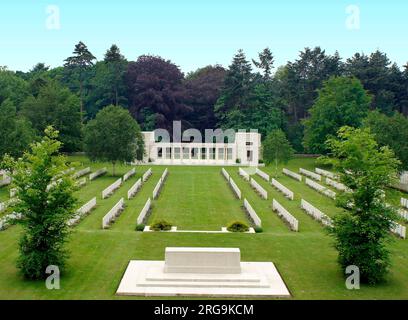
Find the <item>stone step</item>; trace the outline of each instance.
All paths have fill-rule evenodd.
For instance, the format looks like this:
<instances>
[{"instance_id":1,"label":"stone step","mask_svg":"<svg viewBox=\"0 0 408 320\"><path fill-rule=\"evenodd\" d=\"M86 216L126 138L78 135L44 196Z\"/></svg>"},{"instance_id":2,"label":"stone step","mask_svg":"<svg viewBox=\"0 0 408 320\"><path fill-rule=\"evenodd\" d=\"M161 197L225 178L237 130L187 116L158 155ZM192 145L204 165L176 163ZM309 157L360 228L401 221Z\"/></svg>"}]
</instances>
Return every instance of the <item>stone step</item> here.
<instances>
[{"instance_id":1,"label":"stone step","mask_svg":"<svg viewBox=\"0 0 408 320\"><path fill-rule=\"evenodd\" d=\"M251 274L233 275L235 274L230 275L222 274L224 275L207 274L209 275L204 274L200 274L198 278L196 274L175 274L166 273L162 274L149 274L145 277L146 281L172 281L195 282L213 282L217 281L228 282L254 282L259 283L262 279L257 275Z\"/></svg>"},{"instance_id":2,"label":"stone step","mask_svg":"<svg viewBox=\"0 0 408 320\"><path fill-rule=\"evenodd\" d=\"M142 281L137 282L137 286L144 287L173 287L177 288L181 287L190 288L267 288L270 286L265 282L234 282L212 281L203 282L205 281L196 282L188 281L189 282L183 281Z\"/></svg>"}]
</instances>

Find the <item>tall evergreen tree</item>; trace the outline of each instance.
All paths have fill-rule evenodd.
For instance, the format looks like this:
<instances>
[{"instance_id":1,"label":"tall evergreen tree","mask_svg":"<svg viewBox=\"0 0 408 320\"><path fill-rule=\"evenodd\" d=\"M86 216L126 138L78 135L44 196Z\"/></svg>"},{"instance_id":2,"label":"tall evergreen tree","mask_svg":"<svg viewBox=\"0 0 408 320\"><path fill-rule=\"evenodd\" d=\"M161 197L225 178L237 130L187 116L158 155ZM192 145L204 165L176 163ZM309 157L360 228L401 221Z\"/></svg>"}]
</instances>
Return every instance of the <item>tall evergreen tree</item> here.
<instances>
[{"instance_id":1,"label":"tall evergreen tree","mask_svg":"<svg viewBox=\"0 0 408 320\"><path fill-rule=\"evenodd\" d=\"M94 64L93 62L96 58L88 49L86 45L81 41L75 46L74 52L73 50L73 55L64 60L65 64L63 65L78 75L79 86L80 106L80 111L81 123L83 123L84 111L84 99L83 90L86 71Z\"/></svg>"},{"instance_id":2,"label":"tall evergreen tree","mask_svg":"<svg viewBox=\"0 0 408 320\"><path fill-rule=\"evenodd\" d=\"M98 111L109 105L120 105L124 107L128 107L127 90L125 76L128 62L120 52L119 48L115 45L113 45L106 51L104 60L96 63L92 70L93 73L89 82L91 89L85 100L86 107L89 118L94 118Z\"/></svg>"},{"instance_id":3,"label":"tall evergreen tree","mask_svg":"<svg viewBox=\"0 0 408 320\"><path fill-rule=\"evenodd\" d=\"M401 110L404 104L404 97L406 93L403 83L403 74L395 64L392 64L386 54L377 50L368 56L366 55L357 53L351 58L347 59L347 62L345 66L346 74L358 78L362 83L364 87L373 97L371 109L378 109L382 112L391 115L394 110Z\"/></svg>"},{"instance_id":4,"label":"tall evergreen tree","mask_svg":"<svg viewBox=\"0 0 408 320\"><path fill-rule=\"evenodd\" d=\"M240 49L234 57L225 77L222 93L215 106L215 113L218 120L218 126L225 127L228 123L228 113L233 112L241 112L246 107L248 98L253 86L253 77L251 64L247 59L242 49Z\"/></svg>"},{"instance_id":5,"label":"tall evergreen tree","mask_svg":"<svg viewBox=\"0 0 408 320\"><path fill-rule=\"evenodd\" d=\"M305 48L300 54L299 58L294 62L289 62L286 66L286 71L280 74L281 80L282 93L287 103L287 113L290 120L296 123L307 116L308 112L317 96L317 89L321 88L323 82L333 76L340 76L343 71L343 65L337 52L333 55L329 55L319 47L313 49Z\"/></svg>"},{"instance_id":6,"label":"tall evergreen tree","mask_svg":"<svg viewBox=\"0 0 408 320\"><path fill-rule=\"evenodd\" d=\"M262 52L259 53L258 58L259 56L259 61L252 59L253 62L256 67L262 69L263 71L263 75L265 79L270 79L273 67L274 59L273 55L269 48L265 48Z\"/></svg>"},{"instance_id":7,"label":"tall evergreen tree","mask_svg":"<svg viewBox=\"0 0 408 320\"><path fill-rule=\"evenodd\" d=\"M119 92L120 88L124 89L124 75L126 71L127 62L124 56L120 52L120 50L114 43L106 53L104 60L105 63L108 67L110 74L112 90L114 94L114 104L117 106L120 102Z\"/></svg>"}]
</instances>

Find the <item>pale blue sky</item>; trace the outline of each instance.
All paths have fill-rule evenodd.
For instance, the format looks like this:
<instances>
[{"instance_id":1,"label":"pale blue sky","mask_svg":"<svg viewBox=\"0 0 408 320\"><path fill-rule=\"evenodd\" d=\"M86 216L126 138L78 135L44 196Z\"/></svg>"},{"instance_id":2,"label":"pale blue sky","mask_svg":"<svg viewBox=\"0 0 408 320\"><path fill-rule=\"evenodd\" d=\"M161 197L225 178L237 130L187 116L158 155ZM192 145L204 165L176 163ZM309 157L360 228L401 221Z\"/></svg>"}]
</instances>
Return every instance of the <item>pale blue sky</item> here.
<instances>
[{"instance_id":1,"label":"pale blue sky","mask_svg":"<svg viewBox=\"0 0 408 320\"><path fill-rule=\"evenodd\" d=\"M331 54L337 49L344 59L358 51L368 53L378 49L386 52L390 58L401 66L408 62L408 1L404 0L346 0L274 0L202 0L120 0L114 1L98 0L0 0L0 65L7 65L10 69L26 71L39 61L55 67L62 64L64 59L71 54L74 46L79 40L84 41L98 59L102 59L105 50L115 42L130 61L142 54L156 54L173 61L185 72L210 64L218 63L228 67L234 53L240 48L244 49L248 57L252 58L265 47L270 47L276 58L276 65L281 65L296 58L300 50L307 46L312 47L319 45ZM360 30L351 30L346 27L346 8L350 5L357 5L360 11ZM57 5L60 11L60 30L50 30L46 28L47 15L46 8L50 5Z\"/></svg>"}]
</instances>

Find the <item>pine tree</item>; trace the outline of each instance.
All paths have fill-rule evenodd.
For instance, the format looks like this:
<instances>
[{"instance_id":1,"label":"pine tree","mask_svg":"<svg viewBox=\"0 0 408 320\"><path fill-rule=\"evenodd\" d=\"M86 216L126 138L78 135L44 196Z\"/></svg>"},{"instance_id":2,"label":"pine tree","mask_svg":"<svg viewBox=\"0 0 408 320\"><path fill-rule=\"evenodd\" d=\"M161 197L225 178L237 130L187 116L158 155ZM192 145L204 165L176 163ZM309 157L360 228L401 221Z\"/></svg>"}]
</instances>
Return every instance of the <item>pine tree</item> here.
<instances>
[{"instance_id":1,"label":"pine tree","mask_svg":"<svg viewBox=\"0 0 408 320\"><path fill-rule=\"evenodd\" d=\"M246 106L246 101L248 98L252 88L253 80L252 68L250 63L247 59L242 49L240 49L234 57L231 65L230 65L226 75L222 91L220 97L215 106L215 112L218 120L218 124L225 127L226 121L226 115L230 112L234 111L241 112Z\"/></svg>"},{"instance_id":2,"label":"pine tree","mask_svg":"<svg viewBox=\"0 0 408 320\"><path fill-rule=\"evenodd\" d=\"M80 101L81 123L83 123L83 110L84 112L83 103L83 85L85 73L89 67L93 66L93 62L96 58L88 49L86 45L81 41L75 46L75 48L73 52L73 56L69 57L63 61L65 61L64 66L70 69L77 71L79 75L79 85Z\"/></svg>"},{"instance_id":3,"label":"pine tree","mask_svg":"<svg viewBox=\"0 0 408 320\"><path fill-rule=\"evenodd\" d=\"M119 104L119 86L123 85L123 81L124 75L126 71L127 62L124 56L120 53L120 49L114 44L108 49L105 55L104 61L107 67L108 67L111 83L112 88L114 96L114 103L117 107Z\"/></svg>"},{"instance_id":4,"label":"pine tree","mask_svg":"<svg viewBox=\"0 0 408 320\"><path fill-rule=\"evenodd\" d=\"M262 52L259 53L259 61L253 60L255 59L252 60L255 66L263 70L264 79L269 80L271 77L271 73L273 68L274 58L272 53L269 48L265 48Z\"/></svg>"}]
</instances>

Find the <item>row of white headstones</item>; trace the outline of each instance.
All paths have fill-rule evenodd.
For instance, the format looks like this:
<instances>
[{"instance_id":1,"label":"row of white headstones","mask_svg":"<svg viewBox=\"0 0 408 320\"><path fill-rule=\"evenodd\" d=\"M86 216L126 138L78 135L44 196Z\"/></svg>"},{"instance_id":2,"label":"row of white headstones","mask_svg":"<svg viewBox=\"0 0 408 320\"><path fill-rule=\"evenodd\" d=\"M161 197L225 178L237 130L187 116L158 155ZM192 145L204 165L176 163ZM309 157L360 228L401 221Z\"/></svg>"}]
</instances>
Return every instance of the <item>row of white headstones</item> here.
<instances>
[{"instance_id":1,"label":"row of white headstones","mask_svg":"<svg viewBox=\"0 0 408 320\"><path fill-rule=\"evenodd\" d=\"M250 219L256 227L260 227L262 226L262 222L256 212L250 204L246 198L244 198L243 203L243 205ZM226 168L222 168L221 172L225 179L226 179L237 198L241 200L242 198L242 193L241 191L233 179L225 169ZM243 172L246 174L245 170ZM242 170L241 167L240 170Z\"/></svg>"},{"instance_id":2,"label":"row of white headstones","mask_svg":"<svg viewBox=\"0 0 408 320\"><path fill-rule=\"evenodd\" d=\"M331 186L342 192L352 192L345 185L335 180L339 180L339 176L329 171L318 168L314 168L316 172L314 172L301 168L298 170L302 174L308 177L318 181L323 181L323 175L326 179L326 184ZM305 178L305 182L308 186L326 196L332 199L336 199L336 193L328 188L310 179ZM406 238L406 227L396 222L395 221L390 231L404 239ZM287 169L283 169L283 173L299 181L302 181L302 176L291 171ZM398 212L402 218L408 221L408 212L403 209L399 209ZM407 208L408 206L404 206L404 203L408 202L408 200L401 198L401 206ZM332 220L325 220L323 221L330 221L330 225Z\"/></svg>"},{"instance_id":3,"label":"row of white headstones","mask_svg":"<svg viewBox=\"0 0 408 320\"><path fill-rule=\"evenodd\" d=\"M18 220L22 218L22 214L14 212L6 215L0 220L0 231L7 229L11 225L14 220ZM17 188L11 188L9 192L10 194L10 200L0 203L0 212L2 212L12 205L14 201L17 201L18 192ZM74 218L73 218L68 221L68 225L73 224L78 218L78 216L92 204L97 200L95 198L91 200L78 210ZM61 175L69 174L75 170L74 166L64 171L51 182L47 188L47 190L51 189L53 186L57 185L60 180ZM92 171L89 166L88 168L82 169L73 174L71 178L78 179ZM0 184L2 186L11 184L12 179L3 172L3 179ZM77 186L81 187L86 184L86 178L82 178L76 182ZM106 169L103 170L107 171Z\"/></svg>"},{"instance_id":4,"label":"row of white headstones","mask_svg":"<svg viewBox=\"0 0 408 320\"><path fill-rule=\"evenodd\" d=\"M80 178L89 173L89 181L91 181L106 174L107 172L107 168L103 168L91 173L91 168L89 167L80 170L73 174L72 177L77 180L77 185L81 187L86 184L86 178ZM91 212L97 205L97 198L94 197L77 210L75 216L66 222L69 226L73 226L79 222L83 217ZM123 183L136 174L136 169L133 168L122 177L103 191L102 192L102 199L105 199L112 195ZM105 228L112 220L112 218L117 216L124 207L124 201L122 198L102 219L102 224ZM0 221L0 230L4 230L12 224L13 220L17 220L22 218L22 215L14 212L3 217ZM133 198L139 189L140 189L142 180L146 181L152 172L150 168L130 189L128 192L128 199ZM10 199L6 202L0 203L0 212L4 211L11 203L17 199L17 189L14 188L10 189ZM70 168L62 173L60 174L67 174L76 170L74 168ZM50 186L50 188L58 182L58 179L53 179L55 180Z\"/></svg>"},{"instance_id":5,"label":"row of white headstones","mask_svg":"<svg viewBox=\"0 0 408 320\"><path fill-rule=\"evenodd\" d=\"M325 176L327 184L343 192L351 192L343 184L335 180L340 178L337 175L329 171L318 168L313 172L300 168L298 174L289 170L284 167L283 173L292 178L298 181L302 181L302 174L318 181L322 181L322 175ZM309 202L301 198L301 208L307 213L327 227L332 225L332 220L325 214ZM285 222L287 222L291 230L295 231L299 230L299 221L275 199L273 199L272 208ZM263 179L271 183L275 188L281 192L290 200L294 200L294 193L275 179L270 179L269 175L258 168L256 168L255 173ZM249 175L246 171L239 167L239 175L243 177L245 180L249 181L251 185L263 199L268 199L268 194L266 190ZM324 195L332 199L336 199L336 193L328 188L310 179L305 178L305 184ZM406 238L406 227L396 222L391 230L391 231L402 238ZM408 213L405 209L400 209L399 212L404 219L408 220ZM408 200L401 197L401 206L408 209Z\"/></svg>"},{"instance_id":6,"label":"row of white headstones","mask_svg":"<svg viewBox=\"0 0 408 320\"><path fill-rule=\"evenodd\" d=\"M273 199L272 207L289 225L292 231L298 231L299 224L297 219L292 216L277 200ZM318 209L302 198L301 205L302 209L325 225L331 225L331 220ZM125 205L123 197L102 219L102 228L107 228L123 210ZM135 167L121 178L107 188L102 193L102 199L106 198L113 194L122 184L136 173ZM76 216L67 223L70 225L74 225L85 215L92 211L96 206L96 196L78 210ZM338 179L336 175L328 171L322 169L316 168L316 173L300 168L299 172L318 181L322 180L322 175L326 176L326 179ZM267 191L262 187L243 169L239 167L239 173L245 180L249 181L252 187L259 193L262 198L267 199L268 197ZM147 181L152 173L151 167L145 173L128 191L128 199L133 198L140 188L143 182ZM307 185L323 194L335 199L335 192L311 180L306 178L305 181ZM245 198L243 205L256 226L261 226L261 220L253 208ZM272 179L271 184L285 195L290 200L294 200L294 193L276 180ZM241 199L242 194L237 185L223 167L222 173L229 183L238 198ZM151 199L149 198L139 215L137 222L141 223L145 221L151 208ZM0 220L0 230L5 228L10 220L21 218L21 215L13 213ZM168 173L166 169L153 191L153 200L157 197ZM396 223L395 227L392 231L405 239L405 226ZM89 175L89 180L93 180L107 173L107 169L103 168ZM302 181L302 176L284 168L283 173L299 181ZM265 180L269 182L270 178L268 174L257 168L255 173ZM90 167L79 171L72 176L75 178L79 178L91 171ZM401 198L401 206L408 209L408 199ZM408 212L401 208L400 213L402 217L408 220ZM329 180L335 182L339 190L348 190L341 184L333 180ZM0 211L4 210L8 205L0 202ZM9 195L15 197L16 191L12 189ZM66 171L72 171L72 168Z\"/></svg>"},{"instance_id":7,"label":"row of white headstones","mask_svg":"<svg viewBox=\"0 0 408 320\"><path fill-rule=\"evenodd\" d=\"M108 228L121 214L125 208L125 201L122 197L111 209L102 219L102 229ZM152 170L150 167L143 175L142 177L137 180L127 192L127 196L128 200L132 199L137 193L141 188L144 183L149 179L152 174ZM113 192L118 188L118 180L109 187ZM135 172L128 172L123 178L129 178L135 174Z\"/></svg>"},{"instance_id":8,"label":"row of white headstones","mask_svg":"<svg viewBox=\"0 0 408 320\"><path fill-rule=\"evenodd\" d=\"M139 215L137 219L137 224L143 224L147 222L149 215L151 211L152 201L149 197L144 206L140 212ZM168 169L166 168L163 173L156 185L152 193L152 197L154 201L155 200L159 197L160 193L161 190L166 180L169 173Z\"/></svg>"}]
</instances>

